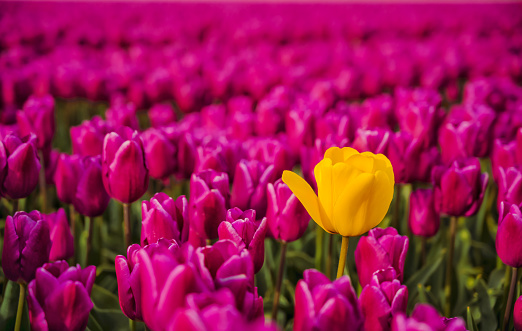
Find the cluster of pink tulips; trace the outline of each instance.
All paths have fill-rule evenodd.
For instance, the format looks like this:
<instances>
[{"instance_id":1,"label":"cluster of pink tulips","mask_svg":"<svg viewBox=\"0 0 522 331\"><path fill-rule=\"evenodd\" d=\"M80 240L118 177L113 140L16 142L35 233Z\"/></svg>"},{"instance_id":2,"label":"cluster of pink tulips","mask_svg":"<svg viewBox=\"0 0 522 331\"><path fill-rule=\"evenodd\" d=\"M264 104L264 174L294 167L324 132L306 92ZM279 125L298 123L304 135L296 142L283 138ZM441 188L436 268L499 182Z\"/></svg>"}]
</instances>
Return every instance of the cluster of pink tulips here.
<instances>
[{"instance_id":1,"label":"cluster of pink tulips","mask_svg":"<svg viewBox=\"0 0 522 331\"><path fill-rule=\"evenodd\" d=\"M0 3L0 212L1 219L0 324L8 330L184 330L407 331L522 330L522 296L518 268L522 267L522 15L519 4L444 5L278 4L200 4L36 3Z\"/></svg>"}]
</instances>

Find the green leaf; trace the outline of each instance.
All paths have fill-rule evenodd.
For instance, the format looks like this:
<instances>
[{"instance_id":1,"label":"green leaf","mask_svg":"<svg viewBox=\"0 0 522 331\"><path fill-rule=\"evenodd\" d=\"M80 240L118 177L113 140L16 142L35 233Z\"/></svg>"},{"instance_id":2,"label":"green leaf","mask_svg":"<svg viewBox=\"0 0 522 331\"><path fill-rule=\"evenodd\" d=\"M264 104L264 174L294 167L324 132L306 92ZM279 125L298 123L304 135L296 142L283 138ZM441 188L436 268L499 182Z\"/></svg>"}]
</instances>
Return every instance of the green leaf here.
<instances>
[{"instance_id":1,"label":"green leaf","mask_svg":"<svg viewBox=\"0 0 522 331\"><path fill-rule=\"evenodd\" d=\"M96 307L101 309L105 309L120 310L119 300L117 296L111 292L100 286L96 284L94 284L91 294L92 300Z\"/></svg>"},{"instance_id":2,"label":"green leaf","mask_svg":"<svg viewBox=\"0 0 522 331\"><path fill-rule=\"evenodd\" d=\"M467 327L469 331L479 331L475 322L469 306L467 308Z\"/></svg>"},{"instance_id":3,"label":"green leaf","mask_svg":"<svg viewBox=\"0 0 522 331\"><path fill-rule=\"evenodd\" d=\"M0 325L5 326L5 330L9 330L14 329L16 318L19 298L20 290L20 285L17 283L12 281L8 281L2 303L0 306ZM24 310L22 316L22 321L21 330L29 331L30 327L28 315L27 300L24 304Z\"/></svg>"},{"instance_id":4,"label":"green leaf","mask_svg":"<svg viewBox=\"0 0 522 331\"><path fill-rule=\"evenodd\" d=\"M314 264L315 264L314 258L311 257L305 253L300 251L290 251L288 252L287 253L287 264L288 268L292 268L296 269L300 272L302 273L303 271L307 269L314 268Z\"/></svg>"},{"instance_id":5,"label":"green leaf","mask_svg":"<svg viewBox=\"0 0 522 331\"><path fill-rule=\"evenodd\" d=\"M497 319L491 305L490 298L486 284L482 278L477 281L476 289L478 296L478 305L480 309L481 315L480 325L480 329L485 331L492 330L490 331L496 330L498 324Z\"/></svg>"}]
</instances>

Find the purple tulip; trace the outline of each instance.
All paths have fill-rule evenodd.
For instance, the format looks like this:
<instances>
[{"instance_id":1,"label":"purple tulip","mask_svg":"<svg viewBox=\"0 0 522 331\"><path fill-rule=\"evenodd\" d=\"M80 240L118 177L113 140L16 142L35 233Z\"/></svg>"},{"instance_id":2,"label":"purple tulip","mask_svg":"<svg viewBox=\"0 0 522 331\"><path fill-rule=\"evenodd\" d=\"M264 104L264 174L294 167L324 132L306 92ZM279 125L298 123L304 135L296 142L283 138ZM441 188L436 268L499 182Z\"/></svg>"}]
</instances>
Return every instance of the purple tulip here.
<instances>
[{"instance_id":1,"label":"purple tulip","mask_svg":"<svg viewBox=\"0 0 522 331\"><path fill-rule=\"evenodd\" d=\"M522 331L522 296L520 296L516 301L514 307L513 318L514 316L514 326L516 331Z\"/></svg>"},{"instance_id":2,"label":"purple tulip","mask_svg":"<svg viewBox=\"0 0 522 331\"><path fill-rule=\"evenodd\" d=\"M409 318L404 314L396 314L393 318L391 330L394 331L416 331L420 330L441 331L467 331L464 321L460 318L447 318L441 317L435 308L426 304L417 304Z\"/></svg>"},{"instance_id":3,"label":"purple tulip","mask_svg":"<svg viewBox=\"0 0 522 331\"><path fill-rule=\"evenodd\" d=\"M410 206L408 224L411 231L414 235L420 236L428 238L433 236L438 232L440 224L440 216L438 211L436 210L434 202L434 193L432 189L417 189L411 193L410 200Z\"/></svg>"},{"instance_id":4,"label":"purple tulip","mask_svg":"<svg viewBox=\"0 0 522 331\"><path fill-rule=\"evenodd\" d=\"M13 199L19 199L27 197L36 187L38 183L39 174L41 167L36 148L36 136L32 135L21 138L10 134L4 138L3 143L5 149L6 161L6 165L3 171L4 180L0 190L3 195Z\"/></svg>"},{"instance_id":5,"label":"purple tulip","mask_svg":"<svg viewBox=\"0 0 522 331\"><path fill-rule=\"evenodd\" d=\"M144 194L148 187L149 177L142 141L137 132L127 127L123 127L120 133L114 132L110 133L105 136L102 158L102 173L103 183L108 194L113 198L123 203L131 203L137 200Z\"/></svg>"},{"instance_id":6,"label":"purple tulip","mask_svg":"<svg viewBox=\"0 0 522 331\"><path fill-rule=\"evenodd\" d=\"M224 172L229 173L229 169L225 158L225 149L222 143L217 140L213 139L212 140L203 142L202 144L196 148L196 158L194 172L198 173L199 172L210 169L219 172Z\"/></svg>"},{"instance_id":7,"label":"purple tulip","mask_svg":"<svg viewBox=\"0 0 522 331\"><path fill-rule=\"evenodd\" d=\"M393 99L388 95L381 95L375 97L366 99L362 104L362 106L357 113L352 113L357 120L358 124L357 127L365 129L394 129L396 121L394 117L393 106Z\"/></svg>"},{"instance_id":8,"label":"purple tulip","mask_svg":"<svg viewBox=\"0 0 522 331\"><path fill-rule=\"evenodd\" d=\"M61 153L59 157L56 170L54 176L54 181L56 188L56 192L58 199L64 203L69 204L73 203L75 198L79 179L82 173L81 158L79 155L69 155L65 153Z\"/></svg>"},{"instance_id":9,"label":"purple tulip","mask_svg":"<svg viewBox=\"0 0 522 331\"><path fill-rule=\"evenodd\" d=\"M520 145L515 140L505 144L504 145L500 139L496 139L493 146L491 158L492 170L493 178L498 184L499 180L499 169L502 168L506 169L518 166L522 166L522 158L516 157L520 154L522 154L522 140ZM520 152L517 151L520 149Z\"/></svg>"},{"instance_id":10,"label":"purple tulip","mask_svg":"<svg viewBox=\"0 0 522 331\"><path fill-rule=\"evenodd\" d=\"M404 265L409 244L408 237L399 235L395 228L390 227L388 228L375 228L369 231L368 236L361 237L355 251L355 261L360 283L363 287L370 283L374 273L379 270L391 267L395 270L397 278L402 282L403 276Z\"/></svg>"},{"instance_id":11,"label":"purple tulip","mask_svg":"<svg viewBox=\"0 0 522 331\"><path fill-rule=\"evenodd\" d=\"M294 161L286 144L280 140L272 138L254 138L244 143L248 154L248 158L251 160L257 160L266 164L270 164L274 165L274 170L277 178L281 176L283 170L293 169Z\"/></svg>"},{"instance_id":12,"label":"purple tulip","mask_svg":"<svg viewBox=\"0 0 522 331\"><path fill-rule=\"evenodd\" d=\"M425 148L420 140L413 138L408 132L396 132L390 136L390 140L388 146L387 155L392 163L396 183L411 183L415 181L428 182L431 178L431 168L439 163L440 156L437 147L431 147Z\"/></svg>"},{"instance_id":13,"label":"purple tulip","mask_svg":"<svg viewBox=\"0 0 522 331\"><path fill-rule=\"evenodd\" d=\"M116 127L124 126L129 127L134 130L139 130L139 124L138 119L136 115L136 109L133 103L113 102L110 108L106 110L106 113L105 113L107 121L111 126Z\"/></svg>"},{"instance_id":14,"label":"purple tulip","mask_svg":"<svg viewBox=\"0 0 522 331\"><path fill-rule=\"evenodd\" d=\"M295 294L295 298L294 331L329 330L327 331L345 330L348 325L354 330L360 330L363 326L363 317L360 305L348 275L331 282L326 276L314 269L304 270L303 279L298 281Z\"/></svg>"},{"instance_id":15,"label":"purple tulip","mask_svg":"<svg viewBox=\"0 0 522 331\"><path fill-rule=\"evenodd\" d=\"M183 178L189 178L194 171L196 163L197 153L197 143L196 139L192 133L188 132L184 132L181 136L178 143L177 163L179 176Z\"/></svg>"},{"instance_id":16,"label":"purple tulip","mask_svg":"<svg viewBox=\"0 0 522 331\"><path fill-rule=\"evenodd\" d=\"M176 114L173 108L170 104L163 103L153 105L148 112L148 116L152 127L154 128L158 128L166 126L176 122L177 118Z\"/></svg>"},{"instance_id":17,"label":"purple tulip","mask_svg":"<svg viewBox=\"0 0 522 331\"><path fill-rule=\"evenodd\" d=\"M90 217L94 217L101 216L105 211L109 203L110 199L103 182L102 171L101 156L92 157L84 157L80 163L81 172L78 177L78 181L73 201L74 208L81 214Z\"/></svg>"},{"instance_id":18,"label":"purple tulip","mask_svg":"<svg viewBox=\"0 0 522 331\"><path fill-rule=\"evenodd\" d=\"M357 129L355 138L351 146L358 151L361 152L369 151L376 154L383 153L386 151L390 138L390 131L385 129L365 130L361 129Z\"/></svg>"},{"instance_id":19,"label":"purple tulip","mask_svg":"<svg viewBox=\"0 0 522 331\"><path fill-rule=\"evenodd\" d=\"M291 242L297 240L304 234L309 224L310 218L304 207L288 187L280 178L273 184L268 184L267 189L268 205L266 218L270 235L276 239Z\"/></svg>"},{"instance_id":20,"label":"purple tulip","mask_svg":"<svg viewBox=\"0 0 522 331\"><path fill-rule=\"evenodd\" d=\"M151 177L157 179L165 179L176 171L176 147L172 142L168 140L165 134L160 130L152 128L145 131L140 135L143 141L147 166Z\"/></svg>"},{"instance_id":21,"label":"purple tulip","mask_svg":"<svg viewBox=\"0 0 522 331\"><path fill-rule=\"evenodd\" d=\"M49 260L52 261L64 260L74 256L74 239L72 236L67 218L64 209L60 208L57 212L49 214L42 214L44 220L48 222L50 230L50 239L52 243L49 255Z\"/></svg>"},{"instance_id":22,"label":"purple tulip","mask_svg":"<svg viewBox=\"0 0 522 331\"><path fill-rule=\"evenodd\" d=\"M31 134L35 134L37 138L36 146L40 149L43 149L50 146L55 132L54 107L54 100L51 95L46 95L42 97L32 96L26 101L22 111L17 112L17 120L21 135L24 136Z\"/></svg>"},{"instance_id":23,"label":"purple tulip","mask_svg":"<svg viewBox=\"0 0 522 331\"><path fill-rule=\"evenodd\" d=\"M247 249L254 265L254 273L259 272L264 262L264 243L267 227L267 222L265 217L260 221L256 221L256 211L252 209L243 212L237 207L227 211L226 220L219 225L218 230L219 239L228 239L232 241L237 245L239 249Z\"/></svg>"},{"instance_id":24,"label":"purple tulip","mask_svg":"<svg viewBox=\"0 0 522 331\"><path fill-rule=\"evenodd\" d=\"M49 260L49 253L51 249L50 228L49 224L38 211L33 211L29 213L23 212L16 212L14 216L7 216L6 222L2 255L2 267L6 278L15 282L21 280L28 282L34 278L36 270Z\"/></svg>"},{"instance_id":25,"label":"purple tulip","mask_svg":"<svg viewBox=\"0 0 522 331\"><path fill-rule=\"evenodd\" d=\"M218 237L217 229L220 223L225 220L226 212L230 199L228 174L222 173L211 170L206 170L192 175L190 182L190 190L191 194L189 202L189 216L191 227L201 236L208 239L214 239Z\"/></svg>"},{"instance_id":26,"label":"purple tulip","mask_svg":"<svg viewBox=\"0 0 522 331\"><path fill-rule=\"evenodd\" d=\"M484 194L488 181L488 173L481 174L480 161L475 158L470 158L455 161L448 167L441 166L435 167L432 174L434 185L434 195L436 209L441 213L452 216L470 216L476 213L482 202Z\"/></svg>"},{"instance_id":27,"label":"purple tulip","mask_svg":"<svg viewBox=\"0 0 522 331\"><path fill-rule=\"evenodd\" d=\"M267 194L266 188L269 183L273 183L276 178L275 170L273 165L267 165L261 162L254 160L249 161L245 160L241 160L236 166L235 171L234 180L232 184L231 198L230 200L231 206L245 210L246 209L254 209L256 212L258 217L262 218L266 215L267 203Z\"/></svg>"},{"instance_id":28,"label":"purple tulip","mask_svg":"<svg viewBox=\"0 0 522 331\"><path fill-rule=\"evenodd\" d=\"M522 214L518 206L514 204L510 206L510 204L505 202L501 202L499 210L499 217L498 228L495 241L497 254L505 264L517 268L522 267L522 244L519 239L522 234Z\"/></svg>"},{"instance_id":29,"label":"purple tulip","mask_svg":"<svg viewBox=\"0 0 522 331\"><path fill-rule=\"evenodd\" d=\"M501 167L498 170L498 187L497 208L499 208L501 202L508 202L509 204L522 205L522 173L519 168L511 167L506 169Z\"/></svg>"},{"instance_id":30,"label":"purple tulip","mask_svg":"<svg viewBox=\"0 0 522 331\"><path fill-rule=\"evenodd\" d=\"M55 330L63 330L67 331L82 330L86 328L88 322L89 314L93 306L90 296L96 273L96 266L89 266L82 270L78 264L76 267L69 267L66 261L59 261L54 263L48 263L37 270L35 279L30 282L28 286L28 298L29 316L32 329L40 331Z\"/></svg>"},{"instance_id":31,"label":"purple tulip","mask_svg":"<svg viewBox=\"0 0 522 331\"><path fill-rule=\"evenodd\" d=\"M398 313L405 313L407 308L408 292L407 287L401 284L397 277L395 270L392 267L387 269L379 270L374 273L369 284L364 287L359 298L361 305L363 314L365 319L364 326L366 330L374 330L379 331L390 330L391 322L393 316Z\"/></svg>"},{"instance_id":32,"label":"purple tulip","mask_svg":"<svg viewBox=\"0 0 522 331\"><path fill-rule=\"evenodd\" d=\"M289 146L293 154L298 154L302 146L312 146L314 141L314 128L315 118L320 117L317 110L306 107L294 107L287 112L285 118L285 132L287 133L289 140Z\"/></svg>"},{"instance_id":33,"label":"purple tulip","mask_svg":"<svg viewBox=\"0 0 522 331\"><path fill-rule=\"evenodd\" d=\"M104 121L101 117L95 116L90 120L86 120L77 126L71 127L70 132L72 143L72 149L74 154L78 154L82 156L95 156L103 154L103 144L105 135L111 131L108 123Z\"/></svg>"},{"instance_id":34,"label":"purple tulip","mask_svg":"<svg viewBox=\"0 0 522 331\"><path fill-rule=\"evenodd\" d=\"M186 198L183 194L175 200L162 192L158 192L148 201L144 200L142 203L142 220L141 245L143 246L157 242L160 238L173 239L180 243L187 241L189 234L188 211L188 203Z\"/></svg>"}]
</instances>

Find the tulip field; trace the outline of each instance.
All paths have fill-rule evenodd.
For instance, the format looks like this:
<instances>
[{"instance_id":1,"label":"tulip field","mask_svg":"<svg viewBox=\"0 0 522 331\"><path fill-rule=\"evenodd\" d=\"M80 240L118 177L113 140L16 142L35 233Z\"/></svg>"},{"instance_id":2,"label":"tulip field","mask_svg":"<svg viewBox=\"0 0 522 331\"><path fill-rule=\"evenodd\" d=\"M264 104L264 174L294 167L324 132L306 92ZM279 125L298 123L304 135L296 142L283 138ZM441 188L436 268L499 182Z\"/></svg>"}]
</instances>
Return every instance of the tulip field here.
<instances>
[{"instance_id":1,"label":"tulip field","mask_svg":"<svg viewBox=\"0 0 522 331\"><path fill-rule=\"evenodd\" d=\"M120 2L2 2L0 8L0 330L265 331L463 331L522 330L522 94L522 3L436 4L378 3Z\"/></svg>"}]
</instances>

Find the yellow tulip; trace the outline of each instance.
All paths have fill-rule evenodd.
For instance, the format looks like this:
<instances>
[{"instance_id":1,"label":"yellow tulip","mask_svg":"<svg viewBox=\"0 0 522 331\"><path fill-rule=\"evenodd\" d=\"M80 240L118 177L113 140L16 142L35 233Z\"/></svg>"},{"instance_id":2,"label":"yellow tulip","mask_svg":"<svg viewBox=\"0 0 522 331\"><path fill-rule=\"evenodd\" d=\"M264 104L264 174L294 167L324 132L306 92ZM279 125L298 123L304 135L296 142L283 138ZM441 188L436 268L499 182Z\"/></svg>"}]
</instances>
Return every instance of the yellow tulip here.
<instances>
[{"instance_id":1,"label":"yellow tulip","mask_svg":"<svg viewBox=\"0 0 522 331\"><path fill-rule=\"evenodd\" d=\"M381 154L375 154L368 152L359 153L355 149L347 147L342 148L332 147L325 152L323 160L318 163L314 169L318 190L318 196L308 183L298 175L290 171L284 171L282 179L306 208L312 219L327 232L340 234L344 237L361 235L379 224L385 216L393 197L394 187L394 175L391 163L387 157Z\"/></svg>"}]
</instances>

